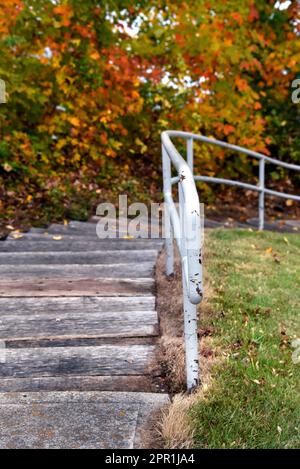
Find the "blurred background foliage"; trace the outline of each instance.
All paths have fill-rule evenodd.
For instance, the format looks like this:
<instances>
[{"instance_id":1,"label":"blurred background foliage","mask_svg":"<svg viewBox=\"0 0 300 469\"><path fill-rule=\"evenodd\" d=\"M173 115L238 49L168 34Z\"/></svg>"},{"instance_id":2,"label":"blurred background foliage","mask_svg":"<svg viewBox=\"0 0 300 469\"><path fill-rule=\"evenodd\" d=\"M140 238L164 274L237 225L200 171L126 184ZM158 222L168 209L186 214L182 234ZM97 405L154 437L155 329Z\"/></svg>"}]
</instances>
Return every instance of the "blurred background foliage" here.
<instances>
[{"instance_id":1,"label":"blurred background foliage","mask_svg":"<svg viewBox=\"0 0 300 469\"><path fill-rule=\"evenodd\" d=\"M172 128L200 133L247 147L286 160L300 163L300 142L299 137L300 107L291 101L292 82L300 73L300 24L299 1L277 2L269 0L192 0L188 1L166 0L136 1L120 0L0 0L0 78L6 82L7 103L0 105L0 214L6 222L24 214L32 221L65 218L87 218L89 208L98 201L122 192L140 200L160 198L161 173L160 162L160 131ZM234 177L241 176L246 180L256 178L257 168L243 158L201 145L196 150L196 167L203 174ZM274 181L285 176L273 166L271 176Z\"/></svg>"}]
</instances>

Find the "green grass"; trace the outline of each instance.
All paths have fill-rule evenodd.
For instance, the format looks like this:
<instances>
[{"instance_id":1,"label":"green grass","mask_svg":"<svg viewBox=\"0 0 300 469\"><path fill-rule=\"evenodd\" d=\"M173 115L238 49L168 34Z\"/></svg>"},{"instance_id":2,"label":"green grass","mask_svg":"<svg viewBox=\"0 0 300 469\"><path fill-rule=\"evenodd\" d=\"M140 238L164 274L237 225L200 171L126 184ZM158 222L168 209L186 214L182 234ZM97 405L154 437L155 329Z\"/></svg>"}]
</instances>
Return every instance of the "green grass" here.
<instances>
[{"instance_id":1,"label":"green grass","mask_svg":"<svg viewBox=\"0 0 300 469\"><path fill-rule=\"evenodd\" d=\"M233 230L214 230L206 234L207 255L206 266L213 292L210 299L213 312L202 319L202 326L213 327L212 347L216 352L216 362L212 370L212 384L201 399L192 408L191 415L196 434L196 446L203 448L300 448L300 364L293 364L291 343L294 338L300 337L300 236L296 234L285 235L276 233Z\"/></svg>"}]
</instances>

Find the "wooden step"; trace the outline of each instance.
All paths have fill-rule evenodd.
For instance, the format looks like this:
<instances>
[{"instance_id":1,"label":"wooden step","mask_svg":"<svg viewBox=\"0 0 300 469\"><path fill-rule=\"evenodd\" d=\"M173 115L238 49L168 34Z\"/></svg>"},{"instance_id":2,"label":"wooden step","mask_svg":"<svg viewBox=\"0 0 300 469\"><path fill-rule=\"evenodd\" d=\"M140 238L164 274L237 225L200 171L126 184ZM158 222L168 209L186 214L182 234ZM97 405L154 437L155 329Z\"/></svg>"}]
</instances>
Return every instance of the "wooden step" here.
<instances>
[{"instance_id":1,"label":"wooden step","mask_svg":"<svg viewBox=\"0 0 300 469\"><path fill-rule=\"evenodd\" d=\"M58 235L65 236L63 235L82 236L90 236L95 238L93 239L99 239L96 229L96 225L94 224L90 227L82 229L79 227L73 227L73 228L68 225L66 226L58 224L53 224L44 230L39 228L31 228L30 231L31 234L36 234L41 235L45 234L52 235ZM123 228L113 229L114 230L109 229L107 232L107 236L113 237L115 240L119 237L127 237L128 231L125 225Z\"/></svg>"},{"instance_id":2,"label":"wooden step","mask_svg":"<svg viewBox=\"0 0 300 469\"><path fill-rule=\"evenodd\" d=\"M30 392L51 391L117 391L138 392L142 390L145 392L166 392L166 389L159 379L156 383L150 375L119 375L117 376L74 376L27 378L1 378L0 383L0 393Z\"/></svg>"},{"instance_id":3,"label":"wooden step","mask_svg":"<svg viewBox=\"0 0 300 469\"><path fill-rule=\"evenodd\" d=\"M151 374L156 355L156 346L148 345L116 346L118 345L105 345L96 347L75 347L21 348L15 349L9 348L1 350L0 373L0 378L33 378L63 376L100 376L149 375Z\"/></svg>"},{"instance_id":4,"label":"wooden step","mask_svg":"<svg viewBox=\"0 0 300 469\"><path fill-rule=\"evenodd\" d=\"M152 296L154 289L154 279L150 278L134 279L127 278L123 280L118 278L107 279L90 279L69 277L61 279L46 279L40 278L37 282L35 279L31 280L24 279L22 280L0 280L0 297L37 297L62 296L66 297L71 296L98 296L102 297L123 296Z\"/></svg>"},{"instance_id":5,"label":"wooden step","mask_svg":"<svg viewBox=\"0 0 300 469\"><path fill-rule=\"evenodd\" d=\"M67 225L58 224L54 223L45 229L37 228L32 228L30 231L35 234L41 234L46 232L50 234L62 234L95 235L96 237L97 229L97 223L77 222L71 222ZM120 237L125 236L129 233L130 221L122 220L119 224L118 220L115 226L114 222L112 222L107 226L108 231L106 232L112 235L119 235ZM146 222L142 220L140 227L141 236L145 236L145 232L150 237L151 233L157 239L161 237L161 231L160 226L156 223L151 224ZM137 232L135 237L139 237Z\"/></svg>"},{"instance_id":6,"label":"wooden step","mask_svg":"<svg viewBox=\"0 0 300 469\"><path fill-rule=\"evenodd\" d=\"M101 313L129 311L155 311L155 296L141 297L136 297L132 296L126 297L74 297L70 297L18 298L0 298L0 318L2 315L31 314L38 314L51 313L55 314L61 312L73 314L84 312L87 320L90 313Z\"/></svg>"},{"instance_id":7,"label":"wooden step","mask_svg":"<svg viewBox=\"0 0 300 469\"><path fill-rule=\"evenodd\" d=\"M13 235L9 235L5 241L0 241L0 243L4 243L8 241L19 242L33 242L56 241L57 243L61 241L90 243L89 242L95 243L107 241L111 242L115 244L119 241L127 241L126 239L122 238L104 239L102 240L97 237L96 234L69 234L65 232L60 235L62 239L55 240L56 234L51 234L47 232L39 233L30 231L26 232L18 233L16 239ZM128 240L128 244L131 240ZM113 247L110 249L113 250Z\"/></svg>"},{"instance_id":8,"label":"wooden step","mask_svg":"<svg viewBox=\"0 0 300 469\"><path fill-rule=\"evenodd\" d=\"M121 233L129 231L132 226L136 227L136 223L139 223L139 230L143 233L148 233L149 238L153 237L157 238L161 238L162 234L162 223L158 222L158 220L152 220L148 218L139 218L139 220L132 219L128 219L118 219L116 225L117 228ZM88 223L76 221L72 221L67 225L70 230L75 230L79 232L81 230L87 232L91 231L96 230L96 224L100 222L100 217L92 217L92 223ZM108 228L114 227L114 220L110 220L107 217L104 222L108 223ZM50 228L57 229L62 225L57 224L53 224ZM134 223L134 225L131 224Z\"/></svg>"},{"instance_id":9,"label":"wooden step","mask_svg":"<svg viewBox=\"0 0 300 469\"><path fill-rule=\"evenodd\" d=\"M85 449L130 449L143 447L143 437L145 425L151 420L152 415L169 402L167 394L139 393L91 392L40 392L38 393L5 393L0 395L0 449L14 448L19 449L74 449L78 448Z\"/></svg>"},{"instance_id":10,"label":"wooden step","mask_svg":"<svg viewBox=\"0 0 300 469\"><path fill-rule=\"evenodd\" d=\"M60 264L64 265L71 264L112 264L129 263L134 264L140 262L151 261L155 263L157 256L157 250L137 250L133 251L121 250L119 251L97 251L73 252L26 252L6 253L0 252L0 265L4 265L13 264L17 265L38 264Z\"/></svg>"},{"instance_id":11,"label":"wooden step","mask_svg":"<svg viewBox=\"0 0 300 469\"><path fill-rule=\"evenodd\" d=\"M50 236L38 235L37 239L32 240L29 236L14 240L10 239L0 242L0 252L44 252L71 251L75 252L88 251L121 251L125 250L129 251L134 250L160 250L162 243L152 242L149 240L97 240L93 241L84 239L80 236L78 241L71 236L71 239L63 237L59 240L55 240Z\"/></svg>"},{"instance_id":12,"label":"wooden step","mask_svg":"<svg viewBox=\"0 0 300 469\"><path fill-rule=\"evenodd\" d=\"M149 241L149 249L160 249L163 244L163 239L128 238L126 234L118 236L117 238L113 237L109 238L101 239L94 233L77 233L65 231L61 233L48 233L47 231L40 233L30 231L28 232L23 232L16 235L12 235L12 234L7 237L6 241L13 241L19 242L30 241L55 241L58 243L59 241L80 242L84 242L101 243L108 242L112 244L111 250L115 249L114 246L119 242L124 242L129 244L142 242ZM59 236L63 239L53 239ZM0 245L5 242L5 241L0 241ZM127 249L126 245L123 249Z\"/></svg>"},{"instance_id":13,"label":"wooden step","mask_svg":"<svg viewBox=\"0 0 300 469\"><path fill-rule=\"evenodd\" d=\"M88 317L85 311L74 313L66 313L59 310L56 314L52 313L26 314L21 313L8 315L0 314L0 340L9 341L14 340L61 339L92 338L143 337L154 336L158 335L158 320L156 311L105 312L89 313Z\"/></svg>"},{"instance_id":14,"label":"wooden step","mask_svg":"<svg viewBox=\"0 0 300 469\"><path fill-rule=\"evenodd\" d=\"M18 265L11 264L9 265L1 265L1 272L2 276L5 280L20 279L60 279L72 277L74 279L79 278L83 279L104 278L124 278L128 277L135 278L148 278L153 275L154 267L153 262L143 262L136 264L94 264L90 265L86 264L60 265L45 264L43 265L36 264Z\"/></svg>"}]
</instances>

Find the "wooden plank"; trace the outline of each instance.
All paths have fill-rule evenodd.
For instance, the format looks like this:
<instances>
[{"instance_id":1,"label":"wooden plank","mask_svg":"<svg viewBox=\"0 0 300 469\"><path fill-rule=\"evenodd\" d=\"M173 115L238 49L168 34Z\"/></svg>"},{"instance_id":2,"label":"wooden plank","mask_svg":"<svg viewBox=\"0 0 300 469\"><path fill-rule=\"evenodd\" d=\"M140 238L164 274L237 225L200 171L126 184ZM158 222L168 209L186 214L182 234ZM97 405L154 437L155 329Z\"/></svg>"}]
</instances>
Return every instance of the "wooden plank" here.
<instances>
[{"instance_id":1,"label":"wooden plank","mask_svg":"<svg viewBox=\"0 0 300 469\"><path fill-rule=\"evenodd\" d=\"M148 279L81 279L66 278L58 280L41 279L37 282L28 280L14 280L10 281L0 280L0 297L20 297L43 296L124 296L143 296L152 295L154 287L154 280L150 278Z\"/></svg>"},{"instance_id":2,"label":"wooden plank","mask_svg":"<svg viewBox=\"0 0 300 469\"><path fill-rule=\"evenodd\" d=\"M0 392L28 392L51 391L118 391L137 392L143 389L144 392L156 392L160 389L159 385L154 383L151 376L135 375L129 376L74 376L52 377L28 378L2 378L0 381Z\"/></svg>"},{"instance_id":3,"label":"wooden plank","mask_svg":"<svg viewBox=\"0 0 300 469\"><path fill-rule=\"evenodd\" d=\"M0 378L16 378L33 377L83 375L97 376L106 375L146 375L151 373L151 368L155 359L156 347L149 345L117 346L104 345L97 347L70 347L15 349L7 349L2 352L2 359L0 363Z\"/></svg>"},{"instance_id":4,"label":"wooden plank","mask_svg":"<svg viewBox=\"0 0 300 469\"><path fill-rule=\"evenodd\" d=\"M70 297L60 297L8 298L0 298L0 315L19 314L36 314L51 313L55 314L62 312L73 314L84 312L88 321L89 313L100 313L130 311L151 311L155 310L155 296L143 297L137 297L133 296L125 297L91 297L87 296L79 297Z\"/></svg>"},{"instance_id":5,"label":"wooden plank","mask_svg":"<svg viewBox=\"0 0 300 469\"><path fill-rule=\"evenodd\" d=\"M81 235L85 234L90 235L96 235L97 223L79 222L71 222L67 225L57 224L54 223L44 230L42 230L39 228L32 228L30 231L35 234L40 234L44 232L51 234L77 234ZM151 234L158 238L159 238L161 234L161 230L160 225L154 222L150 224L151 223L144 219L139 222L140 224L140 231L143 233L148 233L149 238ZM129 231L130 222L127 222L127 220L121 220L120 223L117 219L116 225L112 221L108 227L108 233L114 234L127 235ZM105 220L108 222L110 220Z\"/></svg>"},{"instance_id":6,"label":"wooden plank","mask_svg":"<svg viewBox=\"0 0 300 469\"><path fill-rule=\"evenodd\" d=\"M152 262L143 262L145 263L133 264L107 264L99 265L95 264L89 265L85 264L63 265L40 265L36 264L18 265L1 265L1 275L5 280L20 279L52 279L71 278L91 278L122 278L126 277L137 278L149 278L153 275L154 267Z\"/></svg>"},{"instance_id":7,"label":"wooden plank","mask_svg":"<svg viewBox=\"0 0 300 469\"><path fill-rule=\"evenodd\" d=\"M64 264L107 264L134 263L149 261L155 262L157 255L157 250L143 250L129 251L125 250L123 251L89 251L77 253L75 252L45 252L38 252L32 253L28 252L8 253L0 252L0 265L15 264L19 265L26 264Z\"/></svg>"},{"instance_id":8,"label":"wooden plank","mask_svg":"<svg viewBox=\"0 0 300 469\"><path fill-rule=\"evenodd\" d=\"M57 235L88 236L95 237L95 239L100 239L97 235L96 227L95 223L91 228L84 229L80 228L70 228L72 227L56 224L54 224L44 230L42 230L35 228L31 228L29 233L42 235L47 233L49 235ZM128 232L126 228L120 228L111 230L110 228L107 233L116 238L118 233L121 236L127 236Z\"/></svg>"},{"instance_id":9,"label":"wooden plank","mask_svg":"<svg viewBox=\"0 0 300 469\"><path fill-rule=\"evenodd\" d=\"M14 238L11 234L4 241L0 241L0 243L8 241L21 242L26 242L35 241L33 242L56 241L52 239L54 235L47 232L41 234L29 231L30 232L26 232L18 234L18 238ZM60 241L77 242L77 241L84 242L99 242L99 238L95 235L79 235L69 234L63 233L62 235L63 239ZM105 239L108 241L113 241L117 243L120 239Z\"/></svg>"},{"instance_id":10,"label":"wooden plank","mask_svg":"<svg viewBox=\"0 0 300 469\"><path fill-rule=\"evenodd\" d=\"M61 241L88 242L111 242L116 244L120 241L129 243L136 242L142 242L149 241L150 245L154 243L156 249L156 245L160 245L163 243L163 239L139 238L127 238L124 233L117 237L113 237L113 233L108 237L103 239L99 239L96 234L82 233L67 232L66 231L56 234L63 236ZM6 240L9 241L17 241L15 242L28 241L53 241L54 232L53 234L46 232L40 233L30 232L22 233L18 234L18 238L15 238L11 235L8 236ZM5 241L0 241L0 243L5 242Z\"/></svg>"},{"instance_id":11,"label":"wooden plank","mask_svg":"<svg viewBox=\"0 0 300 469\"><path fill-rule=\"evenodd\" d=\"M119 231L129 231L130 225L132 222L140 224L140 230L145 233L146 231L149 235L155 233L158 238L161 230L162 223L155 219L151 221L151 218L139 218L139 220L129 219L127 221L126 217L125 219L117 219L116 226ZM100 220L100 217L92 217L92 223L86 222L72 221L67 225L63 228L67 228L71 231L93 232L96 230L96 226ZM52 230L56 230L60 229L63 225L56 224L52 224L49 229ZM114 227L114 220L108 220L106 217L104 222L109 223L109 227Z\"/></svg>"},{"instance_id":12,"label":"wooden plank","mask_svg":"<svg viewBox=\"0 0 300 469\"><path fill-rule=\"evenodd\" d=\"M60 240L54 240L51 238L40 237L35 240L31 240L31 238L26 237L14 240L9 239L5 241L0 241L0 252L41 252L72 251L76 252L87 251L107 251L120 251L125 250L129 251L134 250L160 250L162 243L154 242L150 240L105 240L91 241L80 238L80 240L74 240L73 236L71 240L63 238Z\"/></svg>"},{"instance_id":13,"label":"wooden plank","mask_svg":"<svg viewBox=\"0 0 300 469\"><path fill-rule=\"evenodd\" d=\"M85 312L73 314L60 312L56 314L51 313L37 314L32 314L0 315L0 340L14 340L57 339L95 338L102 337L139 337L156 336L158 333L158 322L157 313L153 311L133 312L129 312L89 313L88 318Z\"/></svg>"},{"instance_id":14,"label":"wooden plank","mask_svg":"<svg viewBox=\"0 0 300 469\"><path fill-rule=\"evenodd\" d=\"M13 339L4 341L6 348L35 348L40 347L44 348L49 347L70 347L91 346L114 345L156 345L158 341L158 336L148 336L146 337L111 337L93 338L89 337L83 338L73 338L69 337L58 339L48 338L44 339L36 338L33 340L26 339L20 340Z\"/></svg>"}]
</instances>

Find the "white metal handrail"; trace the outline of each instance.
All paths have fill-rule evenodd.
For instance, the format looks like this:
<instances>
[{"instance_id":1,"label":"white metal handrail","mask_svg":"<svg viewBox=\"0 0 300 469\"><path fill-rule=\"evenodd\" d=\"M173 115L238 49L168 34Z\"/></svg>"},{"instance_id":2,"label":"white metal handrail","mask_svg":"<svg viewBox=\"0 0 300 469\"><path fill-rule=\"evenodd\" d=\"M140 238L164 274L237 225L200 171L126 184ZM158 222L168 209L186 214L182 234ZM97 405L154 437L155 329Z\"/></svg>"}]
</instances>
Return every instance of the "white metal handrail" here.
<instances>
[{"instance_id":1,"label":"white metal handrail","mask_svg":"<svg viewBox=\"0 0 300 469\"><path fill-rule=\"evenodd\" d=\"M169 137L177 137L187 139L188 144L192 149L190 150L193 154L193 141L195 140L221 147L241 153L245 154L259 160L259 184L255 185L244 183L239 181L205 176L194 176L194 181L199 181L224 184L239 187L257 192L259 192L259 230L264 230L265 208L265 195L269 195L292 200L300 201L300 196L272 190L265 187L265 164L268 163L282 167L294 171L300 171L300 165L291 164L266 156L266 155L218 140L201 136L196 134L178 131L168 131L167 133ZM178 182L178 178L176 177L171 179L171 184Z\"/></svg>"},{"instance_id":2,"label":"white metal handrail","mask_svg":"<svg viewBox=\"0 0 300 469\"><path fill-rule=\"evenodd\" d=\"M188 144L188 164L181 156L171 141L168 132L163 132L162 137L162 146L164 193L165 204L166 208L165 221L166 253L166 272L168 276L174 273L173 235L176 240L181 259L184 306L184 327L186 358L187 386L188 390L195 388L199 382L199 368L197 322L197 305L203 297L202 282L201 237L200 203L192 171L193 163L192 147ZM178 212L172 196L171 162L175 168L178 176L179 212Z\"/></svg>"},{"instance_id":3,"label":"white metal handrail","mask_svg":"<svg viewBox=\"0 0 300 469\"><path fill-rule=\"evenodd\" d=\"M177 243L181 259L184 306L184 326L186 357L187 387L190 391L199 384L199 369L197 323L197 305L202 300L203 292L201 243L202 243L200 211L200 204L195 181L211 182L235 186L254 191L259 193L259 229L264 230L265 206L265 195L270 195L300 201L300 196L271 190L265 187L265 166L266 162L296 171L300 171L300 166L284 162L241 147L217 140L191 133L178 131L166 131L162 133L163 187L166 207L165 224L166 248L166 272L168 276L174 273L173 235ZM254 185L233 180L204 176L194 176L193 145L194 140L218 146L254 157L259 160L259 185ZM172 137L185 139L187 147L187 161L184 160L171 141ZM173 200L172 189L173 184L178 184L179 204L179 214ZM172 177L171 164L175 167L178 176Z\"/></svg>"}]
</instances>

